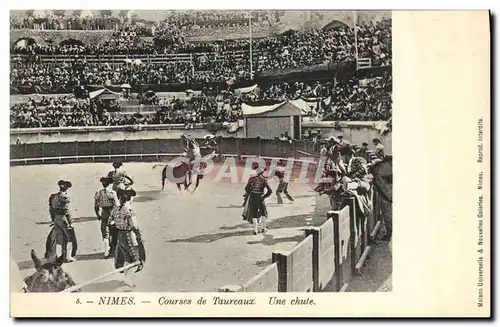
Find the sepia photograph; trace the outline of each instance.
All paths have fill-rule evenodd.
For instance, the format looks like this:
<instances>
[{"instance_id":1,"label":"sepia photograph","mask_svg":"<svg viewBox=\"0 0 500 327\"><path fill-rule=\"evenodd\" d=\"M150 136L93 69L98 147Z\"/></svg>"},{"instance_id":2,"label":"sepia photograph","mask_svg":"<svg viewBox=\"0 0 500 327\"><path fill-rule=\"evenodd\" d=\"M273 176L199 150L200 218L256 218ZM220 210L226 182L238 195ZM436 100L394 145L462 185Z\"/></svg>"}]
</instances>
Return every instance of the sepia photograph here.
<instances>
[{"instance_id":1,"label":"sepia photograph","mask_svg":"<svg viewBox=\"0 0 500 327\"><path fill-rule=\"evenodd\" d=\"M11 292L48 292L392 292L392 180L392 15L390 11L196 10L10 10L10 220Z\"/></svg>"}]
</instances>

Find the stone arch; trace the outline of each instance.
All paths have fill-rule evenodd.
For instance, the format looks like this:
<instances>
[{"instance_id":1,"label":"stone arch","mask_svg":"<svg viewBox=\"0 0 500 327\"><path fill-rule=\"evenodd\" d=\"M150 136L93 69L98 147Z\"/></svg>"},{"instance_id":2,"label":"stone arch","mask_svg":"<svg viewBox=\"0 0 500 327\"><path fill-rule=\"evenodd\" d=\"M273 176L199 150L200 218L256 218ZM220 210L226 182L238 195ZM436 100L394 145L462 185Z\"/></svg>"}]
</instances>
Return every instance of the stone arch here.
<instances>
[{"instance_id":1,"label":"stone arch","mask_svg":"<svg viewBox=\"0 0 500 327\"><path fill-rule=\"evenodd\" d=\"M32 45L37 43L35 39L30 37L21 37L19 38L13 42L12 47L15 48L22 48L27 46Z\"/></svg>"}]
</instances>

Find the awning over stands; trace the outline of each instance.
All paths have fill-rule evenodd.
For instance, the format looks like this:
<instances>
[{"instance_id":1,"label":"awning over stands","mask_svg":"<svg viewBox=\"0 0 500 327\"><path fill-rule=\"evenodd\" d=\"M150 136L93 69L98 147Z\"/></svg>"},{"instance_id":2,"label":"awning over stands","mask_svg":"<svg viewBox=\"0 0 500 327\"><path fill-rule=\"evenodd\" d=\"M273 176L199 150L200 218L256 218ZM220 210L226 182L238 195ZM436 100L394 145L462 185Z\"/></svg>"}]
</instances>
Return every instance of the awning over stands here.
<instances>
[{"instance_id":1,"label":"awning over stands","mask_svg":"<svg viewBox=\"0 0 500 327\"><path fill-rule=\"evenodd\" d=\"M301 115L309 115L312 110L312 106L303 99L298 99L296 100L289 100L270 105L249 105L242 102L242 110L244 116L249 116L269 113L285 106L290 105L299 110Z\"/></svg>"},{"instance_id":2,"label":"awning over stands","mask_svg":"<svg viewBox=\"0 0 500 327\"><path fill-rule=\"evenodd\" d=\"M312 110L317 106L317 103L315 102L310 102L306 101L303 99L299 99L295 100L290 100L289 102L300 109L302 115L307 115L311 114Z\"/></svg>"},{"instance_id":3,"label":"awning over stands","mask_svg":"<svg viewBox=\"0 0 500 327\"><path fill-rule=\"evenodd\" d=\"M254 115L261 114L273 111L287 103L289 101L284 101L273 105L251 106L244 103L243 102L241 106L243 113L244 116Z\"/></svg>"},{"instance_id":4,"label":"awning over stands","mask_svg":"<svg viewBox=\"0 0 500 327\"><path fill-rule=\"evenodd\" d=\"M242 110L244 116L248 116L268 113L273 111L287 104L289 104L299 109L301 114L305 116L311 114L313 109L318 105L316 101L313 102L302 99L298 99L296 100L289 100L270 105L249 105L242 102Z\"/></svg>"},{"instance_id":5,"label":"awning over stands","mask_svg":"<svg viewBox=\"0 0 500 327\"><path fill-rule=\"evenodd\" d=\"M110 91L109 89L103 88L102 89L90 92L89 95L90 99L92 100L96 98L105 99L117 99L120 95L121 97L121 93L117 92Z\"/></svg>"}]
</instances>

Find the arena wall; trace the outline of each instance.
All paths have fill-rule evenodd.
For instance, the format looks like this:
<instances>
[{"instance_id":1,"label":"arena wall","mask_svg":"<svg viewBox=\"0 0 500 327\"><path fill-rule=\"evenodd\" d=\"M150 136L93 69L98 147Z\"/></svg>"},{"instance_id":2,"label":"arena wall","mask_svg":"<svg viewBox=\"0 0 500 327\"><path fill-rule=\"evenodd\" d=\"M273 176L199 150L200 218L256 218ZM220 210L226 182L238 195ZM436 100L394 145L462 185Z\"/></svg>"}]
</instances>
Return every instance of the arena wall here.
<instances>
[{"instance_id":1,"label":"arena wall","mask_svg":"<svg viewBox=\"0 0 500 327\"><path fill-rule=\"evenodd\" d=\"M112 38L114 31L110 30L98 31L94 30L90 31L84 30L39 30L17 29L10 29L10 41L12 45L21 39L27 38L31 38L38 44L47 45L46 40L50 40L56 45L65 40L72 39L78 40L87 45L102 44L108 41Z\"/></svg>"},{"instance_id":2,"label":"arena wall","mask_svg":"<svg viewBox=\"0 0 500 327\"><path fill-rule=\"evenodd\" d=\"M128 161L156 161L162 158L167 158L179 156L185 151L181 139L157 139L131 139L96 141L47 142L16 144L11 144L10 149L11 164L32 164L100 161L107 161L118 158ZM255 138L222 138L219 143L219 152L222 157L235 157L241 159L259 156L265 158L290 158L305 159L314 158L314 146L311 141L296 141L291 143L278 140L270 140Z\"/></svg>"},{"instance_id":3,"label":"arena wall","mask_svg":"<svg viewBox=\"0 0 500 327\"><path fill-rule=\"evenodd\" d=\"M182 124L171 125L152 125L130 126L106 126L84 127L42 128L10 129L10 144L15 144L18 140L22 143L29 143L74 142L107 141L130 140L179 139L182 134L188 132L196 138L203 138L206 134L211 134L214 132L207 129L207 125L201 124L197 124L194 129L186 130ZM344 139L349 140L351 143L359 145L364 141L370 143L373 138L379 138L385 147L386 154L392 155L392 133L390 132L385 135L381 135L381 128L377 126L385 123L383 122L340 122L336 125L330 122L324 122L327 124L309 123L303 123L302 135L307 136L310 131L315 132L319 129L324 137L336 136L341 133L344 135ZM236 132L230 133L226 130L217 131L217 134L223 137L244 138L244 128L239 128ZM254 147L249 150L254 151Z\"/></svg>"}]
</instances>

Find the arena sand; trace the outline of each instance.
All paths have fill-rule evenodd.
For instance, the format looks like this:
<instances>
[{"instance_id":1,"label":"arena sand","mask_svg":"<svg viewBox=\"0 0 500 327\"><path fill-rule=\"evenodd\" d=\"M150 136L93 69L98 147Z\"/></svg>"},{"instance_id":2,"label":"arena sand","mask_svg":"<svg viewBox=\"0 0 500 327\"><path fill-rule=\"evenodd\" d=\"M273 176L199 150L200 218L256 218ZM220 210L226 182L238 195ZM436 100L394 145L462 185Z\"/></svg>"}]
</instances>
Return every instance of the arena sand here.
<instances>
[{"instance_id":1,"label":"arena sand","mask_svg":"<svg viewBox=\"0 0 500 327\"><path fill-rule=\"evenodd\" d=\"M144 292L215 291L222 285L244 283L270 263L272 251L290 249L303 238L305 227L319 225L325 220L327 197L317 197L310 184L292 183L288 190L296 197L296 202L278 205L274 194L266 201L268 205L270 234L254 236L251 227L241 219L241 208L244 183L230 183L227 179L217 183L213 183L213 175L205 177L196 193L190 194L185 192L179 195L175 185L167 183L165 190L161 191L161 169L152 170L154 163L125 163L124 168L135 181L134 189L139 193L133 202L144 237L147 253L147 261L144 268L136 277L137 286L133 291ZM83 164L25 166L11 167L11 253L19 265L23 277L32 273L34 268L29 253L33 248L39 256L43 256L46 237L49 231L48 196L57 190L57 180L62 179L72 180L73 186L70 190L75 229L79 240L79 251L76 262L63 265L64 269L70 273L78 284L115 269L113 259L103 259L99 223L94 214L93 205L94 192L100 188L99 178L107 174L112 168L110 163L87 163ZM84 288L86 292L123 290L117 275ZM276 190L277 182L276 178L270 180L271 187ZM324 204L316 208L316 200Z\"/></svg>"}]
</instances>

